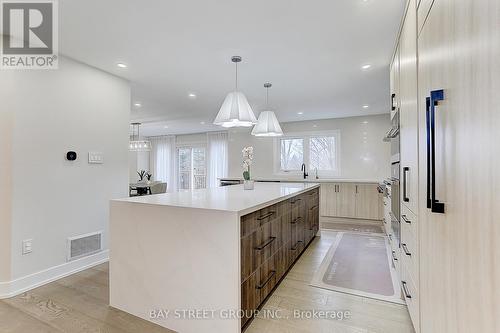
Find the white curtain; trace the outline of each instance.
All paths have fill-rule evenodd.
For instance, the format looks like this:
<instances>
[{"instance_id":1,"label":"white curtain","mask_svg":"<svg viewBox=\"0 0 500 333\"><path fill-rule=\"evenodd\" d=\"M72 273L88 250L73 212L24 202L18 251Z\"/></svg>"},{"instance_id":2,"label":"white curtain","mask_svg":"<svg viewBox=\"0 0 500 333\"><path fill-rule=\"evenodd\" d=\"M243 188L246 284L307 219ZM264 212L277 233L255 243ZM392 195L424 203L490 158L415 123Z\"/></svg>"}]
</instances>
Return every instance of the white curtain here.
<instances>
[{"instance_id":1,"label":"white curtain","mask_svg":"<svg viewBox=\"0 0 500 333\"><path fill-rule=\"evenodd\" d=\"M216 132L210 133L210 131L207 135L208 159L209 159L208 166L208 187L218 187L219 183L218 178L228 177L228 132Z\"/></svg>"},{"instance_id":2,"label":"white curtain","mask_svg":"<svg viewBox=\"0 0 500 333\"><path fill-rule=\"evenodd\" d=\"M167 192L175 191L177 187L176 176L175 159L176 151L175 136L162 136L160 137L153 137L149 138L152 145L150 156L150 168L155 180L167 183Z\"/></svg>"}]
</instances>

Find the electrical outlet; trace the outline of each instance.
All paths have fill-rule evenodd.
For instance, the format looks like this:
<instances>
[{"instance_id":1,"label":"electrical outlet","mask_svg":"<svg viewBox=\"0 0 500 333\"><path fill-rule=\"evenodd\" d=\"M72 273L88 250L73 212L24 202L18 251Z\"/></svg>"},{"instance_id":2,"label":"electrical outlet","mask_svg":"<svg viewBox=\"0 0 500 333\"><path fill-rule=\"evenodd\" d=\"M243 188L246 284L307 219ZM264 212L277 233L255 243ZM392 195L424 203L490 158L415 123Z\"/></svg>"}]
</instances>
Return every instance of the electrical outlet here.
<instances>
[{"instance_id":1,"label":"electrical outlet","mask_svg":"<svg viewBox=\"0 0 500 333\"><path fill-rule=\"evenodd\" d=\"M28 254L32 252L32 239L22 240L22 254L24 255Z\"/></svg>"}]
</instances>

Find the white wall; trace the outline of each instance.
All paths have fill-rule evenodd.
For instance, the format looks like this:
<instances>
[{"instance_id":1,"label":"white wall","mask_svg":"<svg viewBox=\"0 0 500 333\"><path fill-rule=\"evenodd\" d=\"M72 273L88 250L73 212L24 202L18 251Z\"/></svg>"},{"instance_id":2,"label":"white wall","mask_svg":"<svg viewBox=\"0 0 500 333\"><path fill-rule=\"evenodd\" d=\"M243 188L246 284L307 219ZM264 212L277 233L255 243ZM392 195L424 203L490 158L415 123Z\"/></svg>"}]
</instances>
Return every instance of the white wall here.
<instances>
[{"instance_id":1,"label":"white wall","mask_svg":"<svg viewBox=\"0 0 500 333\"><path fill-rule=\"evenodd\" d=\"M381 140L391 125L389 113L381 115L330 119L312 121L281 123L284 134L310 131L340 130L341 154L340 158L341 164L341 178L376 179L381 180L390 176L390 143L386 143ZM254 163L252 167L252 177L273 177L274 171L274 138L255 137L250 135L250 129L229 130L229 177L242 177L241 156L242 147L249 146L254 146ZM363 142L363 137L367 138L367 144Z\"/></svg>"},{"instance_id":2,"label":"white wall","mask_svg":"<svg viewBox=\"0 0 500 333\"><path fill-rule=\"evenodd\" d=\"M11 273L11 212L12 204L11 200L12 182L12 126L13 116L11 111L1 108L0 111L0 195L0 282L10 281Z\"/></svg>"},{"instance_id":3,"label":"white wall","mask_svg":"<svg viewBox=\"0 0 500 333\"><path fill-rule=\"evenodd\" d=\"M109 199L128 196L128 141L130 102L129 82L99 70L62 57L59 70L3 71L0 76L0 101L2 110L10 110L14 115L12 146L12 269L11 279L16 279L66 262L66 242L68 237L100 230L104 230L104 247L108 248L108 227ZM90 150L104 152L104 165L87 164L87 154ZM21 256L21 244L23 239L33 239L33 253ZM70 162L64 158L68 150L75 150L80 155L76 161Z\"/></svg>"}]
</instances>

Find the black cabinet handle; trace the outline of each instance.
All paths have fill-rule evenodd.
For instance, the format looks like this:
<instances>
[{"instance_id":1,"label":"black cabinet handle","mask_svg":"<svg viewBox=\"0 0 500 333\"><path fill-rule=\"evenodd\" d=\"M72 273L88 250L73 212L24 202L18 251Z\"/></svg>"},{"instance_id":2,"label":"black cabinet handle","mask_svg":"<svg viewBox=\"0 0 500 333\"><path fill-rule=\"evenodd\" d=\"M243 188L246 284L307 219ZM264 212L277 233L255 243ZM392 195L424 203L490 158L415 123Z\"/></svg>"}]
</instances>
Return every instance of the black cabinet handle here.
<instances>
[{"instance_id":1,"label":"black cabinet handle","mask_svg":"<svg viewBox=\"0 0 500 333\"><path fill-rule=\"evenodd\" d=\"M401 246L403 250L407 256L411 256L411 251L410 253L407 247L407 244L403 243L402 242Z\"/></svg>"},{"instance_id":2,"label":"black cabinet handle","mask_svg":"<svg viewBox=\"0 0 500 333\"><path fill-rule=\"evenodd\" d=\"M402 285L405 296L407 298L411 299L412 297L407 288L407 283L404 281L402 281Z\"/></svg>"},{"instance_id":3,"label":"black cabinet handle","mask_svg":"<svg viewBox=\"0 0 500 333\"><path fill-rule=\"evenodd\" d=\"M275 212L271 212L267 213L257 218L257 220L259 220L260 221L270 217L271 216L275 214Z\"/></svg>"},{"instance_id":4,"label":"black cabinet handle","mask_svg":"<svg viewBox=\"0 0 500 333\"><path fill-rule=\"evenodd\" d=\"M318 207L316 204L315 206L314 206L308 209L312 210Z\"/></svg>"},{"instance_id":5,"label":"black cabinet handle","mask_svg":"<svg viewBox=\"0 0 500 333\"><path fill-rule=\"evenodd\" d=\"M262 250L275 241L276 237L272 237L270 238L265 242L259 246L254 248L256 250L260 250L258 251Z\"/></svg>"},{"instance_id":6,"label":"black cabinet handle","mask_svg":"<svg viewBox=\"0 0 500 333\"><path fill-rule=\"evenodd\" d=\"M391 109L393 112L396 108L394 105L394 100L396 95L397 94L393 93L391 95Z\"/></svg>"},{"instance_id":7,"label":"black cabinet handle","mask_svg":"<svg viewBox=\"0 0 500 333\"><path fill-rule=\"evenodd\" d=\"M297 242L294 247L291 248L291 250L295 251L295 249L296 251L300 243L302 243L304 242L300 240L298 241Z\"/></svg>"},{"instance_id":8,"label":"black cabinet handle","mask_svg":"<svg viewBox=\"0 0 500 333\"><path fill-rule=\"evenodd\" d=\"M427 208L430 208L433 213L445 213L445 204L436 199L436 183L435 160L436 151L435 138L435 106L437 106L439 101L444 100L444 90L435 90L430 92L430 97L426 97L426 119L427 139L426 137L427 145Z\"/></svg>"},{"instance_id":9,"label":"black cabinet handle","mask_svg":"<svg viewBox=\"0 0 500 333\"><path fill-rule=\"evenodd\" d=\"M294 224L295 224L302 219L302 217L298 217L289 223Z\"/></svg>"},{"instance_id":10,"label":"black cabinet handle","mask_svg":"<svg viewBox=\"0 0 500 333\"><path fill-rule=\"evenodd\" d=\"M408 177L407 175L410 169L409 167L403 167L403 201L406 202L410 202L407 192L408 184L407 186L408 181Z\"/></svg>"},{"instance_id":11,"label":"black cabinet handle","mask_svg":"<svg viewBox=\"0 0 500 333\"><path fill-rule=\"evenodd\" d=\"M302 200L299 198L295 199L295 200L290 203L293 204L294 204Z\"/></svg>"},{"instance_id":12,"label":"black cabinet handle","mask_svg":"<svg viewBox=\"0 0 500 333\"><path fill-rule=\"evenodd\" d=\"M392 251L392 256L394 261L398 261L398 260L395 255L395 251Z\"/></svg>"},{"instance_id":13,"label":"black cabinet handle","mask_svg":"<svg viewBox=\"0 0 500 333\"><path fill-rule=\"evenodd\" d=\"M401 217L405 223L410 224L411 224L411 221L407 219L407 216L405 215L401 215Z\"/></svg>"},{"instance_id":14,"label":"black cabinet handle","mask_svg":"<svg viewBox=\"0 0 500 333\"><path fill-rule=\"evenodd\" d=\"M264 282L256 287L256 289L262 289L268 284L271 279L275 276L276 272L275 270L272 270L270 275L268 276Z\"/></svg>"}]
</instances>

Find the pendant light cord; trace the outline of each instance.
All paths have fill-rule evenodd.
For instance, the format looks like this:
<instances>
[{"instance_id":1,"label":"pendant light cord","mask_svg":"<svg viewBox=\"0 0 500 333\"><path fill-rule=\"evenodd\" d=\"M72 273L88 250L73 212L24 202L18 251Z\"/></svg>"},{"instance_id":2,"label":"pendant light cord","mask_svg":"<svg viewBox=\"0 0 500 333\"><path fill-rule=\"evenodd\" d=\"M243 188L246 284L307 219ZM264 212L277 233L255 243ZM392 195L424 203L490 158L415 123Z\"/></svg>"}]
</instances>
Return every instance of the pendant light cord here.
<instances>
[{"instance_id":1,"label":"pendant light cord","mask_svg":"<svg viewBox=\"0 0 500 333\"><path fill-rule=\"evenodd\" d=\"M266 87L266 109L269 109L269 87Z\"/></svg>"},{"instance_id":2,"label":"pendant light cord","mask_svg":"<svg viewBox=\"0 0 500 333\"><path fill-rule=\"evenodd\" d=\"M238 91L238 62L235 62L236 69L235 74L235 83L236 91Z\"/></svg>"}]
</instances>

